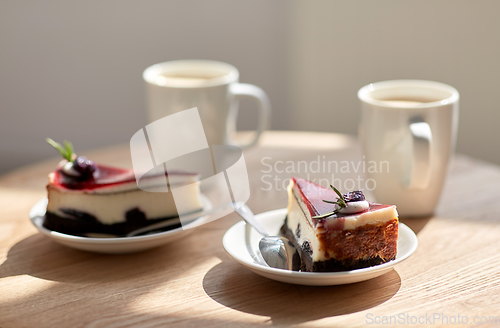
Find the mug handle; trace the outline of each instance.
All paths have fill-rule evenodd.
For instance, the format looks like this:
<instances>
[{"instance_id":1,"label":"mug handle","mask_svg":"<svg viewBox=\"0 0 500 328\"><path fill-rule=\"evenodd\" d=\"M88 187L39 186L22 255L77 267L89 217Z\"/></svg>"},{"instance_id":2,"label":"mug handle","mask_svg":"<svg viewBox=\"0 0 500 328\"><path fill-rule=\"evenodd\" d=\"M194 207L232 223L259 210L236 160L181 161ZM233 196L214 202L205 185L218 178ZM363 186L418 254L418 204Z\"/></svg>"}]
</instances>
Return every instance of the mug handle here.
<instances>
[{"instance_id":1,"label":"mug handle","mask_svg":"<svg viewBox=\"0 0 500 328\"><path fill-rule=\"evenodd\" d=\"M263 131L266 130L269 124L271 107L269 99L266 93L260 88L252 84L240 83L235 83L230 85L229 92L235 96L235 98L242 98L246 97L255 99L257 102L259 113L259 118L257 128L254 136L251 141L245 144L239 144L230 140L228 136L225 137L228 144L233 144L243 149L251 147L255 145ZM233 106L228 117L228 131L232 133L236 131L236 120L238 112L238 106Z\"/></svg>"},{"instance_id":2,"label":"mug handle","mask_svg":"<svg viewBox=\"0 0 500 328\"><path fill-rule=\"evenodd\" d=\"M429 124L425 122L423 118L419 117L415 117L409 120L409 128L413 142L411 175L407 185L407 189L419 190L427 188L430 183L431 175L431 167L433 143L432 132Z\"/></svg>"}]
</instances>

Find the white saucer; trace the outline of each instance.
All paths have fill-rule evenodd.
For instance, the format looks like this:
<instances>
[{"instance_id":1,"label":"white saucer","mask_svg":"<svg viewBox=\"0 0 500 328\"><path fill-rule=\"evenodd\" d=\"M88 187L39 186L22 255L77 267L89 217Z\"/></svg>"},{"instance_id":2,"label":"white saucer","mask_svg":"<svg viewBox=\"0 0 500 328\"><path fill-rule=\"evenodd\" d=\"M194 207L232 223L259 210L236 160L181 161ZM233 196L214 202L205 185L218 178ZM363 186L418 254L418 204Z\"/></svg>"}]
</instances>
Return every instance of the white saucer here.
<instances>
[{"instance_id":1,"label":"white saucer","mask_svg":"<svg viewBox=\"0 0 500 328\"><path fill-rule=\"evenodd\" d=\"M163 232L140 236L128 237L95 238L76 236L66 234L49 230L43 227L43 222L47 204L47 198L43 198L34 205L30 211L29 215L32 223L41 233L58 243L76 249L100 253L113 254L120 254L138 252L160 246L177 240L185 236L191 232L204 221L205 217L201 217L183 227ZM201 201L205 210L211 209L210 200L201 194Z\"/></svg>"},{"instance_id":2,"label":"white saucer","mask_svg":"<svg viewBox=\"0 0 500 328\"><path fill-rule=\"evenodd\" d=\"M344 272L318 273L289 271L280 269L272 268L264 264L259 260L260 254L258 243L262 236L252 228L246 226L244 221L240 221L229 229L225 234L223 238L223 245L228 254L238 262L252 271L264 277L278 281L295 284L323 286L348 284L368 280L384 274L392 270L394 266L407 258L416 250L418 243L416 235L409 227L399 222L398 251L397 256L395 260L376 266ZM283 224L288 209L280 209L259 214L256 218L270 235L278 235L280 228Z\"/></svg>"}]
</instances>

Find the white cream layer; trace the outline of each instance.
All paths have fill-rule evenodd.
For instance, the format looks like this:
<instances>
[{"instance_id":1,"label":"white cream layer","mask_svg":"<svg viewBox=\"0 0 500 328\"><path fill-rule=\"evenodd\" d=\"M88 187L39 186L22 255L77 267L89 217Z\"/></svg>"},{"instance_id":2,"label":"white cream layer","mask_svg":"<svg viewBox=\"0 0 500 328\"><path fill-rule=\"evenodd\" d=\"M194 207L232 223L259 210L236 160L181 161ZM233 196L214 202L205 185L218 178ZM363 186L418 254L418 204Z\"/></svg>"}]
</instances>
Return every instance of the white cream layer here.
<instances>
[{"instance_id":1,"label":"white cream layer","mask_svg":"<svg viewBox=\"0 0 500 328\"><path fill-rule=\"evenodd\" d=\"M312 257L313 261L325 261L324 251L320 251L320 244L318 239L316 236L316 231L312 228L311 224L306 221L304 214L300 206L296 200L294 195L289 193L289 200L287 218L287 225L290 230L294 235L297 242L301 247L305 240L310 243L310 246L312 250ZM300 237L297 237L296 232L300 223Z\"/></svg>"},{"instance_id":2,"label":"white cream layer","mask_svg":"<svg viewBox=\"0 0 500 328\"><path fill-rule=\"evenodd\" d=\"M288 202L287 225L289 229L293 232L299 244L302 245L304 241L308 241L313 252L312 257L313 261L322 261L326 260L325 254L324 250L320 250L320 243L317 234L321 233L316 230L313 226L311 216L306 204L302 200L300 193L296 188L292 181L288 187ZM351 230L367 224L372 224L389 221L399 216L394 205L375 211L367 212L356 215L345 217L344 226L343 230ZM333 225L336 219L325 219L325 225L331 222ZM300 223L300 236L298 239L295 233Z\"/></svg>"},{"instance_id":3,"label":"white cream layer","mask_svg":"<svg viewBox=\"0 0 500 328\"><path fill-rule=\"evenodd\" d=\"M339 212L345 214L352 214L364 211L368 209L369 209L369 203L365 200L361 201L351 202L346 202L347 207L341 209Z\"/></svg>"},{"instance_id":4,"label":"white cream layer","mask_svg":"<svg viewBox=\"0 0 500 328\"><path fill-rule=\"evenodd\" d=\"M125 214L130 210L137 208L144 213L147 219L155 219L167 217L178 216L177 211L172 192L148 192L139 190L134 181L135 190L123 191L127 190L121 185L117 188L108 187L106 193L98 192L77 191L64 189L59 189L49 185L48 190L48 203L47 210L62 217L69 217L61 209L72 209L92 215L102 223L108 225L126 221ZM195 182L176 190L176 195L183 199L183 207L186 213L198 211L202 208L200 197L199 182Z\"/></svg>"}]
</instances>

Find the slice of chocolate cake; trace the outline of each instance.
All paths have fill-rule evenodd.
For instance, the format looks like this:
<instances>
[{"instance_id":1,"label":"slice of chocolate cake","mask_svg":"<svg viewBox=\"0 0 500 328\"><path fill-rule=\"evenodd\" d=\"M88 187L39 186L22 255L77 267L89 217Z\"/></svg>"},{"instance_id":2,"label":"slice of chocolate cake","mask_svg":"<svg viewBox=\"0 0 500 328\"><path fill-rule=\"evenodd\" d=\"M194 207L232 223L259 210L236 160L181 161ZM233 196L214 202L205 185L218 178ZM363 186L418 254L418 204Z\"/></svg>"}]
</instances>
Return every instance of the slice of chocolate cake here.
<instances>
[{"instance_id":1,"label":"slice of chocolate cake","mask_svg":"<svg viewBox=\"0 0 500 328\"><path fill-rule=\"evenodd\" d=\"M144 191L138 188L135 175L133 170L99 165L83 157L77 157L74 153L70 143L66 143L64 147L50 140L49 141L65 159L60 162L56 170L49 174L48 195L48 203L43 226L47 229L63 233L82 236L93 236L97 234L124 236L130 232L162 221L170 221L163 230L170 230L181 226L172 192L152 192ZM186 213L200 211L202 207L199 187L198 174L182 172L167 175L164 171L157 174L146 177L144 182L154 191L156 187L162 190L167 179L171 189L182 184L183 207Z\"/></svg>"},{"instance_id":2,"label":"slice of chocolate cake","mask_svg":"<svg viewBox=\"0 0 500 328\"><path fill-rule=\"evenodd\" d=\"M287 217L281 231L284 236L291 240L299 251L301 258L301 271L316 272L322 272L345 271L378 265L395 259L397 252L398 224L398 214L395 206L370 203L366 201L362 192L356 191L342 195L335 190L324 188L311 182L297 178L292 178L288 190L289 201Z\"/></svg>"}]
</instances>

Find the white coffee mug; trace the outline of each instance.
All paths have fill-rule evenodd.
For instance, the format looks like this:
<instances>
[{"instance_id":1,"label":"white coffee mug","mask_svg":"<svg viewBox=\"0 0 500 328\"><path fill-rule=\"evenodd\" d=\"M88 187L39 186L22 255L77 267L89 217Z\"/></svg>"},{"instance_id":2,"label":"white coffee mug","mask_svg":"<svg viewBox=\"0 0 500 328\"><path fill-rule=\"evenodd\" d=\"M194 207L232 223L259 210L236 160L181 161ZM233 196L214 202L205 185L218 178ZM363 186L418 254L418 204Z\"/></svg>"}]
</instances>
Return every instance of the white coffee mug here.
<instances>
[{"instance_id":1,"label":"white coffee mug","mask_svg":"<svg viewBox=\"0 0 500 328\"><path fill-rule=\"evenodd\" d=\"M146 82L146 86L149 122L153 122L168 115L192 108L197 107L200 115L205 133L209 144L214 145L236 145L242 148L246 148L256 144L261 134L268 127L270 114L270 103L266 94L261 88L250 84L238 83L239 77L239 72L234 66L222 62L207 60L176 60L152 65L143 72L143 78ZM236 130L236 120L238 112L238 100L241 96L253 98L257 101L259 112L258 126L252 139L247 144L237 144L234 140L234 134Z\"/></svg>"},{"instance_id":2,"label":"white coffee mug","mask_svg":"<svg viewBox=\"0 0 500 328\"><path fill-rule=\"evenodd\" d=\"M369 84L359 90L358 97L361 101L362 113L359 135L364 154L367 178L374 180L374 196L378 202L396 205L400 216L425 216L432 215L438 203L446 175L449 161L454 151L458 122L459 93L455 88L442 83L420 80L394 80Z\"/></svg>"}]
</instances>

